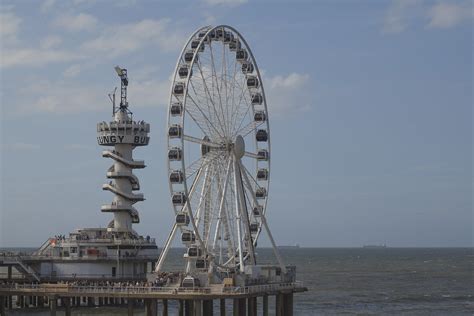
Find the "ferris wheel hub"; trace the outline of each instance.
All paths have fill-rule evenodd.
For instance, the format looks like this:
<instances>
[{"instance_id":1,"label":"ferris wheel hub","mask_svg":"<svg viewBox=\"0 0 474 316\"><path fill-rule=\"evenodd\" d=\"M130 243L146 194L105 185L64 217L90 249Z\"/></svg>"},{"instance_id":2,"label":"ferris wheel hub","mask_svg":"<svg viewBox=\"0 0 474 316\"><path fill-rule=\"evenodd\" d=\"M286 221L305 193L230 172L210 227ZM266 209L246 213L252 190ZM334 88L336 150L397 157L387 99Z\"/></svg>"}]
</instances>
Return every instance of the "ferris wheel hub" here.
<instances>
[{"instance_id":1,"label":"ferris wheel hub","mask_svg":"<svg viewBox=\"0 0 474 316\"><path fill-rule=\"evenodd\" d=\"M244 138L240 135L238 135L235 140L233 148L234 155L239 159L243 157L245 153L245 143Z\"/></svg>"}]
</instances>

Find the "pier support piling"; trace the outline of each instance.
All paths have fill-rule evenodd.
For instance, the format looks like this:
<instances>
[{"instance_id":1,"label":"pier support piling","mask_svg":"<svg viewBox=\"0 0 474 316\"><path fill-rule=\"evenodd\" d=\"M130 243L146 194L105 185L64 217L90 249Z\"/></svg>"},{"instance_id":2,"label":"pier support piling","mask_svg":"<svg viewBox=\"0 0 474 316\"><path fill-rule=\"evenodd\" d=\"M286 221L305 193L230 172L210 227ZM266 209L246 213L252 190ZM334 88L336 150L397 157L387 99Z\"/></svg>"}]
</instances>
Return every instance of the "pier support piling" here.
<instances>
[{"instance_id":1,"label":"pier support piling","mask_svg":"<svg viewBox=\"0 0 474 316\"><path fill-rule=\"evenodd\" d=\"M220 299L220 314L221 316L225 316L226 314L226 304L225 306L226 302L225 299Z\"/></svg>"},{"instance_id":2,"label":"pier support piling","mask_svg":"<svg viewBox=\"0 0 474 316\"><path fill-rule=\"evenodd\" d=\"M293 314L293 293L287 293L285 294L284 295L284 312L285 316L292 316Z\"/></svg>"},{"instance_id":3,"label":"pier support piling","mask_svg":"<svg viewBox=\"0 0 474 316\"><path fill-rule=\"evenodd\" d=\"M192 300L185 300L184 305L184 315L187 316L193 316L194 310L194 305Z\"/></svg>"},{"instance_id":4,"label":"pier support piling","mask_svg":"<svg viewBox=\"0 0 474 316\"><path fill-rule=\"evenodd\" d=\"M157 316L158 311L157 300L155 299L145 299L145 315L148 316Z\"/></svg>"},{"instance_id":5,"label":"pier support piling","mask_svg":"<svg viewBox=\"0 0 474 316\"><path fill-rule=\"evenodd\" d=\"M50 297L49 299L50 315L51 316L56 316L57 306L57 297Z\"/></svg>"},{"instance_id":6,"label":"pier support piling","mask_svg":"<svg viewBox=\"0 0 474 316\"><path fill-rule=\"evenodd\" d=\"M127 298L128 308L128 316L133 316L134 312L134 300L129 298L128 300Z\"/></svg>"},{"instance_id":7,"label":"pier support piling","mask_svg":"<svg viewBox=\"0 0 474 316\"><path fill-rule=\"evenodd\" d=\"M71 316L72 312L71 303L71 298L67 297L63 297L65 298L62 298L63 304L65 308L65 316Z\"/></svg>"},{"instance_id":8,"label":"pier support piling","mask_svg":"<svg viewBox=\"0 0 474 316\"><path fill-rule=\"evenodd\" d=\"M0 316L4 316L6 315L5 311L5 307L6 301L5 296L0 296Z\"/></svg>"},{"instance_id":9,"label":"pier support piling","mask_svg":"<svg viewBox=\"0 0 474 316\"><path fill-rule=\"evenodd\" d=\"M248 310L247 312L248 316L257 316L257 297L249 297L247 300L247 306Z\"/></svg>"},{"instance_id":10,"label":"pier support piling","mask_svg":"<svg viewBox=\"0 0 474 316\"><path fill-rule=\"evenodd\" d=\"M205 300L201 303L203 304L202 309L203 316L204 315L213 315L213 300Z\"/></svg>"},{"instance_id":11,"label":"pier support piling","mask_svg":"<svg viewBox=\"0 0 474 316\"><path fill-rule=\"evenodd\" d=\"M178 303L179 304L178 311L179 316L184 316L184 302L183 300L179 300Z\"/></svg>"},{"instance_id":12,"label":"pier support piling","mask_svg":"<svg viewBox=\"0 0 474 316\"><path fill-rule=\"evenodd\" d=\"M233 315L236 316L245 316L246 314L246 299L244 298L233 299Z\"/></svg>"},{"instance_id":13,"label":"pier support piling","mask_svg":"<svg viewBox=\"0 0 474 316\"><path fill-rule=\"evenodd\" d=\"M284 299L283 294L280 293L276 295L275 302L275 312L276 316L284 316Z\"/></svg>"},{"instance_id":14,"label":"pier support piling","mask_svg":"<svg viewBox=\"0 0 474 316\"><path fill-rule=\"evenodd\" d=\"M268 295L264 295L263 297L262 304L262 310L263 316L268 316Z\"/></svg>"},{"instance_id":15,"label":"pier support piling","mask_svg":"<svg viewBox=\"0 0 474 316\"><path fill-rule=\"evenodd\" d=\"M162 315L164 316L168 316L168 301L167 299L163 299L162 301L163 305L163 310Z\"/></svg>"},{"instance_id":16,"label":"pier support piling","mask_svg":"<svg viewBox=\"0 0 474 316\"><path fill-rule=\"evenodd\" d=\"M203 301L201 300L194 300L192 301L194 306L193 307L193 316L202 316L203 314ZM206 314L204 315L208 315L210 314Z\"/></svg>"}]
</instances>

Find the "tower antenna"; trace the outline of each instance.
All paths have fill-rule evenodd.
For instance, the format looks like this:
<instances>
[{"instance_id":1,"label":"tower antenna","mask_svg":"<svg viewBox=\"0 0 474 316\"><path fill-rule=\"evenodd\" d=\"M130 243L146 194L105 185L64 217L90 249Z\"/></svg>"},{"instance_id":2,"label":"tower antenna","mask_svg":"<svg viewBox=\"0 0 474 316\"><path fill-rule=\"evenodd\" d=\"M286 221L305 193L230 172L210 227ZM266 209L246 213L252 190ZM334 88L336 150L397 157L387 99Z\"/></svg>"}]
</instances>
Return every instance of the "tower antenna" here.
<instances>
[{"instance_id":1,"label":"tower antenna","mask_svg":"<svg viewBox=\"0 0 474 316\"><path fill-rule=\"evenodd\" d=\"M111 101L113 105L113 110L112 115L113 117L116 111L115 110L116 107L115 104L116 104L115 102L115 98L117 87L115 87L114 91L108 94L108 96Z\"/></svg>"},{"instance_id":2,"label":"tower antenna","mask_svg":"<svg viewBox=\"0 0 474 316\"><path fill-rule=\"evenodd\" d=\"M114 68L121 80L121 98L120 105L118 111L126 112L132 115L134 114L128 109L127 92L128 82L127 69L123 68L119 66L115 66ZM117 111L115 110L114 110L114 115Z\"/></svg>"}]
</instances>

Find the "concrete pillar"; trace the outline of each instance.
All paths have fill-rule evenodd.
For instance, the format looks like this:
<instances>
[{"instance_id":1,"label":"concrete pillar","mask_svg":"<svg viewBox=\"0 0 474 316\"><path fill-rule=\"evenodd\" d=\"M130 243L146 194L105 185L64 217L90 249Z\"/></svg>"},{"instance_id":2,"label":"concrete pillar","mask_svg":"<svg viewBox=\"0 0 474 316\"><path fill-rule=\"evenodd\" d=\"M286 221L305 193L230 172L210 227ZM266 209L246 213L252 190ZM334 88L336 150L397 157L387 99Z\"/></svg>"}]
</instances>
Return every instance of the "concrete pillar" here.
<instances>
[{"instance_id":1,"label":"concrete pillar","mask_svg":"<svg viewBox=\"0 0 474 316\"><path fill-rule=\"evenodd\" d=\"M284 316L284 303L283 294L280 293L276 295L276 301L275 312L276 316Z\"/></svg>"},{"instance_id":2,"label":"concrete pillar","mask_svg":"<svg viewBox=\"0 0 474 316\"><path fill-rule=\"evenodd\" d=\"M184 312L185 316L193 316L194 308L193 304L194 305L192 300L185 300L184 306L185 304L185 310Z\"/></svg>"},{"instance_id":3,"label":"concrete pillar","mask_svg":"<svg viewBox=\"0 0 474 316\"><path fill-rule=\"evenodd\" d=\"M7 303L7 307L8 309L12 309L13 307L13 296L9 295L7 301L8 301Z\"/></svg>"},{"instance_id":4,"label":"concrete pillar","mask_svg":"<svg viewBox=\"0 0 474 316\"><path fill-rule=\"evenodd\" d=\"M128 300L127 298L128 304L128 316L133 316L134 312L134 300L129 298Z\"/></svg>"},{"instance_id":5,"label":"concrete pillar","mask_svg":"<svg viewBox=\"0 0 474 316\"><path fill-rule=\"evenodd\" d=\"M179 316L184 316L184 302L183 300L179 300L178 303L179 303L178 312Z\"/></svg>"},{"instance_id":6,"label":"concrete pillar","mask_svg":"<svg viewBox=\"0 0 474 316\"><path fill-rule=\"evenodd\" d=\"M203 305L202 308L203 315L213 315L213 300L204 300L202 304Z\"/></svg>"},{"instance_id":7,"label":"concrete pillar","mask_svg":"<svg viewBox=\"0 0 474 316\"><path fill-rule=\"evenodd\" d=\"M245 316L246 314L246 299L244 298L240 298L238 299L234 299L233 302L233 315L236 316Z\"/></svg>"},{"instance_id":8,"label":"concrete pillar","mask_svg":"<svg viewBox=\"0 0 474 316\"><path fill-rule=\"evenodd\" d=\"M52 316L56 316L57 304L57 299L56 297L52 297L49 299L50 315Z\"/></svg>"},{"instance_id":9,"label":"concrete pillar","mask_svg":"<svg viewBox=\"0 0 474 316\"><path fill-rule=\"evenodd\" d=\"M8 266L7 270L8 272L7 271L8 280L11 280L12 278L12 266Z\"/></svg>"},{"instance_id":10,"label":"concrete pillar","mask_svg":"<svg viewBox=\"0 0 474 316\"><path fill-rule=\"evenodd\" d=\"M248 316L257 316L257 297L250 297L246 300L248 301L247 305L248 309Z\"/></svg>"},{"instance_id":11,"label":"concrete pillar","mask_svg":"<svg viewBox=\"0 0 474 316\"><path fill-rule=\"evenodd\" d=\"M202 316L203 314L203 301L201 300L193 300L193 316ZM204 315L208 315L210 314L206 314Z\"/></svg>"},{"instance_id":12,"label":"concrete pillar","mask_svg":"<svg viewBox=\"0 0 474 316\"><path fill-rule=\"evenodd\" d=\"M293 314L293 293L286 293L288 294L284 294L284 308L283 306L285 316L292 316Z\"/></svg>"},{"instance_id":13,"label":"concrete pillar","mask_svg":"<svg viewBox=\"0 0 474 316\"><path fill-rule=\"evenodd\" d=\"M157 300L155 299L146 299L144 300L145 306L145 315L148 316L157 316L158 311Z\"/></svg>"},{"instance_id":14,"label":"concrete pillar","mask_svg":"<svg viewBox=\"0 0 474 316\"><path fill-rule=\"evenodd\" d=\"M268 316L268 295L264 295L263 298L262 304L262 308L263 316Z\"/></svg>"},{"instance_id":15,"label":"concrete pillar","mask_svg":"<svg viewBox=\"0 0 474 316\"><path fill-rule=\"evenodd\" d=\"M226 314L226 310L225 299L220 299L220 314L221 316L225 316Z\"/></svg>"},{"instance_id":16,"label":"concrete pillar","mask_svg":"<svg viewBox=\"0 0 474 316\"><path fill-rule=\"evenodd\" d=\"M6 301L5 296L0 296L0 316L5 316L6 314L5 309Z\"/></svg>"},{"instance_id":17,"label":"concrete pillar","mask_svg":"<svg viewBox=\"0 0 474 316\"><path fill-rule=\"evenodd\" d=\"M43 306L44 308L44 298L43 296L39 296L38 299L38 307L42 308Z\"/></svg>"},{"instance_id":18,"label":"concrete pillar","mask_svg":"<svg viewBox=\"0 0 474 316\"><path fill-rule=\"evenodd\" d=\"M25 306L25 296L21 295L19 297L19 306L20 308L24 308Z\"/></svg>"},{"instance_id":19,"label":"concrete pillar","mask_svg":"<svg viewBox=\"0 0 474 316\"><path fill-rule=\"evenodd\" d=\"M167 299L163 299L162 301L163 305L163 311L162 315L164 316L168 316L168 301Z\"/></svg>"},{"instance_id":20,"label":"concrete pillar","mask_svg":"<svg viewBox=\"0 0 474 316\"><path fill-rule=\"evenodd\" d=\"M71 298L67 297L65 297L61 300L63 300L63 304L65 308L65 316L71 316L72 311L71 310Z\"/></svg>"}]
</instances>

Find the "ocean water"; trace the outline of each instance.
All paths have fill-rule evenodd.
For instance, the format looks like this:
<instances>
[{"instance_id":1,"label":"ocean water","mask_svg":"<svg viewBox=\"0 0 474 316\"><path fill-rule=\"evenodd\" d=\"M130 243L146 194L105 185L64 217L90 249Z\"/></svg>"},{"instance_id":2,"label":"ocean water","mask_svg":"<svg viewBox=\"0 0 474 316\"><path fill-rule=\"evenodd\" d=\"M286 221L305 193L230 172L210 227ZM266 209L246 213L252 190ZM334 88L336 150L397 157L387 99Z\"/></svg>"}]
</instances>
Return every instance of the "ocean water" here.
<instances>
[{"instance_id":1,"label":"ocean water","mask_svg":"<svg viewBox=\"0 0 474 316\"><path fill-rule=\"evenodd\" d=\"M474 248L395 248L375 249L353 248L300 248L298 249L280 249L281 253L286 263L297 266L297 279L303 281L309 292L296 294L294 300L294 315L301 315L474 315ZM108 307L106 308L81 308L73 311L73 315L127 315L126 310L121 308ZM166 267L174 270L182 266L183 249L171 249ZM268 263L274 260L272 249L257 249L259 262ZM10 315L49 315L48 311L13 311ZM175 313L175 304L170 304L170 316ZM143 310L137 310L136 315L144 315ZM270 307L274 307L274 301L270 297Z\"/></svg>"}]
</instances>

